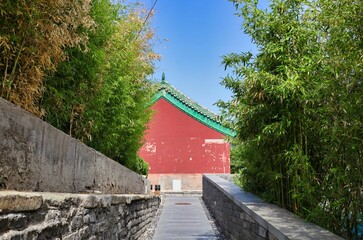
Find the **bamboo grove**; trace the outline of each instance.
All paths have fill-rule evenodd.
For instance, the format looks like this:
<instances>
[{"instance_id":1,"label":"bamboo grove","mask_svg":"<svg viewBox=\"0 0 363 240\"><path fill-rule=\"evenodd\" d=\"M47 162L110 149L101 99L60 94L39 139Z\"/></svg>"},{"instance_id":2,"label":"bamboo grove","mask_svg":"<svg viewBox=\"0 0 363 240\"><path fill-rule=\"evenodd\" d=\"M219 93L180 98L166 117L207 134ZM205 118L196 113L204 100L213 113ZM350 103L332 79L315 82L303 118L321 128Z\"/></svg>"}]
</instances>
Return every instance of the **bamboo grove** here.
<instances>
[{"instance_id":1,"label":"bamboo grove","mask_svg":"<svg viewBox=\"0 0 363 240\"><path fill-rule=\"evenodd\" d=\"M227 69L232 67L233 73L224 78L222 84L233 92L232 100L228 102L220 102L219 106L228 114L238 132L238 137L234 140L232 156L233 167L239 171L239 182L247 190L256 193L267 200L278 204L348 239L357 239L357 225L362 224L363 202L363 34L362 28L363 18L363 1L333 0L271 0L269 10L259 9L258 1L250 0L232 1L237 9L237 13L243 20L243 31L249 35L258 48L258 53L234 53L224 56L223 61Z\"/></svg>"},{"instance_id":2,"label":"bamboo grove","mask_svg":"<svg viewBox=\"0 0 363 240\"><path fill-rule=\"evenodd\" d=\"M26 1L0 0L1 27L0 32L0 96L39 116L56 127L136 171L146 174L148 170L147 164L136 155L142 143L143 134L151 114L147 107L154 90L146 77L154 71L153 61L160 57L152 51L153 32L146 18L148 12L137 4L127 4L123 1L117 2L110 0L46 0Z\"/></svg>"}]
</instances>

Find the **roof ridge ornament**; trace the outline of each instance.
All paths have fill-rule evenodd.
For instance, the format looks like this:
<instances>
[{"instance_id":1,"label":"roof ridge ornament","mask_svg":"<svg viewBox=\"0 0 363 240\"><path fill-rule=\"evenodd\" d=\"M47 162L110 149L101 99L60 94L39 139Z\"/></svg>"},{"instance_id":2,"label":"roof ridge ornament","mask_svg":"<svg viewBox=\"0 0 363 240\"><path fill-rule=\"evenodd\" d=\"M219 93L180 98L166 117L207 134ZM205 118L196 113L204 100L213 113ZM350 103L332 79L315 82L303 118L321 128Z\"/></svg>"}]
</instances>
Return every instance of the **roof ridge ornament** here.
<instances>
[{"instance_id":1,"label":"roof ridge ornament","mask_svg":"<svg viewBox=\"0 0 363 240\"><path fill-rule=\"evenodd\" d=\"M162 79L161 83L165 84L165 73L163 71L162 75Z\"/></svg>"}]
</instances>

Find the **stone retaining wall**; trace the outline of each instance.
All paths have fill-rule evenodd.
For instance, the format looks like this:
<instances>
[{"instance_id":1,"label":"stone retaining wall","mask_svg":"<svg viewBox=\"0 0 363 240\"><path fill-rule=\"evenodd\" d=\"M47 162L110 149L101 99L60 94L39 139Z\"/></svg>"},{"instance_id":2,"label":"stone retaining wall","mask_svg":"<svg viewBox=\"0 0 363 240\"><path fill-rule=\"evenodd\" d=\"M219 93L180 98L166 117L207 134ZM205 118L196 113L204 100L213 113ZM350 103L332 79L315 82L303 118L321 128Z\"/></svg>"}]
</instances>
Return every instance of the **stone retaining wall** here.
<instances>
[{"instance_id":1,"label":"stone retaining wall","mask_svg":"<svg viewBox=\"0 0 363 240\"><path fill-rule=\"evenodd\" d=\"M70 192L75 193L89 191L96 191L104 193L126 193L143 194L149 189L145 183L146 180L140 175L130 170L100 153L86 146L86 145L53 127L47 123L16 106L0 98L0 189L7 189L23 191Z\"/></svg>"},{"instance_id":2,"label":"stone retaining wall","mask_svg":"<svg viewBox=\"0 0 363 240\"><path fill-rule=\"evenodd\" d=\"M156 196L144 195L107 195L85 194L38 193L29 193L10 191L0 191L0 239L6 240L15 239L61 239L65 240L76 239L142 239L142 236L149 226L160 204L160 198Z\"/></svg>"},{"instance_id":3,"label":"stone retaining wall","mask_svg":"<svg viewBox=\"0 0 363 240\"><path fill-rule=\"evenodd\" d=\"M242 239L246 240L255 239L260 240L264 239L275 240L282 240L291 239L298 240L303 239L320 240L325 239L334 240L343 239L336 235L314 224L307 222L288 211L275 205L266 203L256 196L250 193L245 192L231 182L227 181L216 175L203 175L203 199L206 205L213 215L224 234L229 238L233 240L238 239Z\"/></svg>"}]
</instances>

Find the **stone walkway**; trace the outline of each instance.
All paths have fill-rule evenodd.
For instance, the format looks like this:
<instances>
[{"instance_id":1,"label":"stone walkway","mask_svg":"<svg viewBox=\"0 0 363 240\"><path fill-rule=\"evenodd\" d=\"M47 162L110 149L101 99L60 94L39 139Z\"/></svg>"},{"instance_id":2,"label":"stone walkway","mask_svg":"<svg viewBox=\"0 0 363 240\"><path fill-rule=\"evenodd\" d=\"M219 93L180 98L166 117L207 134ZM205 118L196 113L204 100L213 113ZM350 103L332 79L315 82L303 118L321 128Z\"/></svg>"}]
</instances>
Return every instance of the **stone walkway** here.
<instances>
[{"instance_id":1,"label":"stone walkway","mask_svg":"<svg viewBox=\"0 0 363 240\"><path fill-rule=\"evenodd\" d=\"M199 240L206 239L215 240L220 239L217 234L216 229L213 228L213 222L209 220L205 211L200 201L200 198L196 196L166 196L162 211L152 240L186 239L194 239Z\"/></svg>"}]
</instances>

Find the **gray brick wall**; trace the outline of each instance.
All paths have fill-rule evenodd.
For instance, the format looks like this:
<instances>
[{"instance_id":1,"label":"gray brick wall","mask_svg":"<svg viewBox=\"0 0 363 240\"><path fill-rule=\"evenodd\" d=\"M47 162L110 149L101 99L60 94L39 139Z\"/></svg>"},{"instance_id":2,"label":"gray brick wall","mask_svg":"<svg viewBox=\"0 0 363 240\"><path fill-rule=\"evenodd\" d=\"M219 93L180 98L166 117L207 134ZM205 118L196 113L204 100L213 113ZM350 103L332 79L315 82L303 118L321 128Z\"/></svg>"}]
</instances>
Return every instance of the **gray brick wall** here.
<instances>
[{"instance_id":1,"label":"gray brick wall","mask_svg":"<svg viewBox=\"0 0 363 240\"><path fill-rule=\"evenodd\" d=\"M245 212L221 191L205 178L203 178L203 199L206 205L216 220L219 226L225 235L232 240L237 239L243 239L247 240L254 239L268 239L275 240L276 238L271 234L267 237L267 230L254 221L254 219L250 215Z\"/></svg>"},{"instance_id":2,"label":"gray brick wall","mask_svg":"<svg viewBox=\"0 0 363 240\"><path fill-rule=\"evenodd\" d=\"M225 235L230 239L235 240L239 239L248 240L256 239L259 240L265 239L274 240L299 239L321 240L325 239L334 240L343 239L336 235L314 224L307 222L288 211L273 204L266 203L256 196L245 191L231 182L227 181L216 175L203 175L203 199L207 207L215 219L217 223Z\"/></svg>"},{"instance_id":3,"label":"gray brick wall","mask_svg":"<svg viewBox=\"0 0 363 240\"><path fill-rule=\"evenodd\" d=\"M74 239L142 239L143 235L151 223L160 204L160 198L156 196L144 195L105 195L83 194L41 193L26 193L7 191L5 192L0 192L0 239L4 240L27 239L61 239L65 240Z\"/></svg>"}]
</instances>

